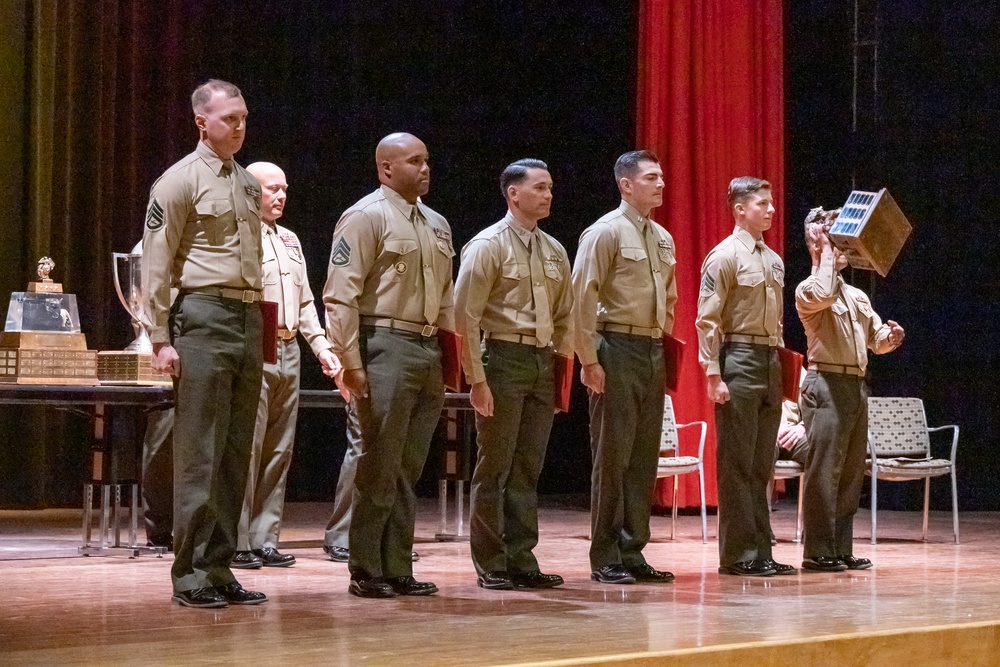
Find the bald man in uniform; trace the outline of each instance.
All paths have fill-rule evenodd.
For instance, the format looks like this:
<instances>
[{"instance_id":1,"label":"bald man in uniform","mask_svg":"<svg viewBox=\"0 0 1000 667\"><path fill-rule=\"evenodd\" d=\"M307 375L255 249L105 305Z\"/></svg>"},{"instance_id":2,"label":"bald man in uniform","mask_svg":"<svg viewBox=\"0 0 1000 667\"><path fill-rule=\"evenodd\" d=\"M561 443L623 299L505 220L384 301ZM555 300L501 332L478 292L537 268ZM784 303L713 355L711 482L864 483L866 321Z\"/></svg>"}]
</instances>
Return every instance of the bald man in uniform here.
<instances>
[{"instance_id":1,"label":"bald man in uniform","mask_svg":"<svg viewBox=\"0 0 1000 667\"><path fill-rule=\"evenodd\" d=\"M195 151L168 169L152 186L145 222L142 271L148 298L143 319L153 345L152 368L175 375L174 466L174 559L171 571L175 601L188 607L223 607L229 604L257 604L267 601L265 594L243 589L229 567L236 550L237 529L248 474L262 369L261 263L260 188L256 179L232 160L245 137L247 108L239 88L225 81L211 80L194 90L191 102L200 139ZM170 287L180 289L171 306Z\"/></svg>"},{"instance_id":2,"label":"bald man in uniform","mask_svg":"<svg viewBox=\"0 0 1000 667\"><path fill-rule=\"evenodd\" d=\"M552 179L544 161L524 158L509 165L501 174L500 185L508 206L506 217L477 234L464 248L456 288L456 320L463 339L462 363L471 389L470 400L476 412L478 455L471 486L471 549L479 586L487 589L550 588L564 583L559 575L542 573L532 550L538 543L537 488L552 425L555 403L554 354L572 356L572 290L569 260L561 243L538 228L539 221L549 216L552 197Z\"/></svg>"},{"instance_id":3,"label":"bald man in uniform","mask_svg":"<svg viewBox=\"0 0 1000 667\"><path fill-rule=\"evenodd\" d=\"M729 185L728 202L735 221L734 232L713 249L703 262L696 325L699 343L699 360L707 375L708 396L715 404L719 517L720 573L743 576L765 576L796 573L794 567L773 561L767 488L771 478L782 405L781 367L776 348L783 344L782 316L784 268L781 258L763 242L762 233L770 227L775 210L769 182L753 177L737 177Z\"/></svg>"},{"instance_id":4,"label":"bald man in uniform","mask_svg":"<svg viewBox=\"0 0 1000 667\"><path fill-rule=\"evenodd\" d=\"M631 151L620 156L613 171L622 197L621 204L582 232L573 272L576 350L581 363L581 381L589 389L591 446L593 457L591 506L592 540L590 551L591 579L608 584L669 583L675 578L672 573L653 569L641 553L650 538L649 520L655 483L664 406L664 363L661 336L672 331L676 298L674 241L669 233L649 217L652 209L662 205L664 182L658 159L650 151Z\"/></svg>"},{"instance_id":5,"label":"bald man in uniform","mask_svg":"<svg viewBox=\"0 0 1000 667\"><path fill-rule=\"evenodd\" d=\"M277 549L284 503L285 487L295 439L301 369L301 355L296 335L300 332L321 364L324 374L336 378L340 370L340 364L320 324L306 269L301 243L295 233L276 222L282 217L287 195L287 179L282 169L272 163L258 162L248 166L247 171L259 181L262 195L261 228L263 251L263 299L277 304L277 363L264 363L249 475L238 534L238 550L231 567L254 569L262 567L288 567L295 563L294 555L280 553Z\"/></svg>"},{"instance_id":6,"label":"bald man in uniform","mask_svg":"<svg viewBox=\"0 0 1000 667\"><path fill-rule=\"evenodd\" d=\"M374 154L381 187L346 210L335 227L325 295L328 335L344 367L344 382L355 401L362 432L362 454L357 466L349 536L350 593L359 597L384 598L399 595L428 595L438 592L434 584L413 578L411 554L416 510L414 486L421 474L444 401L443 376L437 334L439 326L454 331L452 260L454 254L450 227L445 219L418 199L429 190L430 174L427 148L416 136L397 132L381 139Z\"/></svg>"},{"instance_id":7,"label":"bald man in uniform","mask_svg":"<svg viewBox=\"0 0 1000 667\"><path fill-rule=\"evenodd\" d=\"M846 256L832 244L827 232L840 211L827 212L820 208L811 211L805 222L806 238L812 260L812 274L799 284L795 294L797 310L807 335L809 366L801 393L802 414L810 445L806 466L803 496L804 530L803 569L824 572L867 569L872 567L871 560L853 556L853 518L857 511L864 476L867 439L867 407L868 389L864 379L868 362L867 349L879 354L895 350L903 343L904 329L892 320L883 323L863 291L846 283L839 274L848 264Z\"/></svg>"}]
</instances>

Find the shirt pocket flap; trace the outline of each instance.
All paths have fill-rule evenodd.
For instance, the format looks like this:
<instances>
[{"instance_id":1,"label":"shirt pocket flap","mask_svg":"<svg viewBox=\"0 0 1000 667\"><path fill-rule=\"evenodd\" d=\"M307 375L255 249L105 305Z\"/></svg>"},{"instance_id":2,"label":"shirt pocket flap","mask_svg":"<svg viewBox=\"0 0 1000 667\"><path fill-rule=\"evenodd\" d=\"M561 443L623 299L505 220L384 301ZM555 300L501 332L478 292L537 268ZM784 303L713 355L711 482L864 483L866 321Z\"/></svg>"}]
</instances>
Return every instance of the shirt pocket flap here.
<instances>
[{"instance_id":1,"label":"shirt pocket flap","mask_svg":"<svg viewBox=\"0 0 1000 667\"><path fill-rule=\"evenodd\" d=\"M761 284L764 280L764 275L762 271L751 271L747 272L741 273L736 276L737 284L743 287L755 287Z\"/></svg>"},{"instance_id":2,"label":"shirt pocket flap","mask_svg":"<svg viewBox=\"0 0 1000 667\"><path fill-rule=\"evenodd\" d=\"M641 261L646 259L647 255L644 249L636 247L620 247L620 254L626 259L634 261Z\"/></svg>"},{"instance_id":3,"label":"shirt pocket flap","mask_svg":"<svg viewBox=\"0 0 1000 667\"><path fill-rule=\"evenodd\" d=\"M833 304L831 308L834 313L838 315L844 315L848 310L847 306L842 303L838 301Z\"/></svg>"},{"instance_id":4,"label":"shirt pocket flap","mask_svg":"<svg viewBox=\"0 0 1000 667\"><path fill-rule=\"evenodd\" d=\"M529 277L530 273L529 267L527 265L514 262L506 262L501 267L501 273L503 278L510 280L521 280Z\"/></svg>"},{"instance_id":5,"label":"shirt pocket flap","mask_svg":"<svg viewBox=\"0 0 1000 667\"><path fill-rule=\"evenodd\" d=\"M386 239L384 242L385 251L399 255L405 255L415 251L418 249L418 245L417 241L408 239Z\"/></svg>"},{"instance_id":6,"label":"shirt pocket flap","mask_svg":"<svg viewBox=\"0 0 1000 667\"><path fill-rule=\"evenodd\" d=\"M232 211L232 203L227 199L216 199L214 200L205 200L198 202L195 206L196 212L199 218L215 217L219 217Z\"/></svg>"}]
</instances>

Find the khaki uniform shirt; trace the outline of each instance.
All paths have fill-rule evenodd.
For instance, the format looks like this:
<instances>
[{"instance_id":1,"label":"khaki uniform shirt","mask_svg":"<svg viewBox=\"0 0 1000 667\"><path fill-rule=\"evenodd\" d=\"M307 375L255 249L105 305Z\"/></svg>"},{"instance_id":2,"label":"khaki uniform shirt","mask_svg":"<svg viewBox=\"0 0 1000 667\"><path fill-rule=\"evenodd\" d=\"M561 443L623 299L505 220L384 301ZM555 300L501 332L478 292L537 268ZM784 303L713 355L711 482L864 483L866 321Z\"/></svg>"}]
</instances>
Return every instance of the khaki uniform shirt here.
<instances>
[{"instance_id":1,"label":"khaki uniform shirt","mask_svg":"<svg viewBox=\"0 0 1000 667\"><path fill-rule=\"evenodd\" d=\"M703 262L696 323L699 346L699 360L707 375L720 375L719 352L727 334L738 334L768 338L771 346L783 346L783 327L782 320L783 304L784 266L780 256L761 242L758 246L750 233L737 226L732 233L711 251Z\"/></svg>"},{"instance_id":2,"label":"khaki uniform shirt","mask_svg":"<svg viewBox=\"0 0 1000 667\"><path fill-rule=\"evenodd\" d=\"M863 373L867 366L867 349L879 354L896 349L888 340L890 329L873 310L867 296L860 290L844 282L835 267L834 253L829 251L822 254L819 267L813 267L811 276L799 284L795 292L796 307L807 336L809 362L858 367Z\"/></svg>"},{"instance_id":3,"label":"khaki uniform shirt","mask_svg":"<svg viewBox=\"0 0 1000 667\"><path fill-rule=\"evenodd\" d=\"M312 291L309 284L304 256L298 237L291 230L279 225L272 225L261 222L263 254L263 299L278 303L278 327L301 332L315 355L332 348L320 324Z\"/></svg>"},{"instance_id":4,"label":"khaki uniform shirt","mask_svg":"<svg viewBox=\"0 0 1000 667\"><path fill-rule=\"evenodd\" d=\"M671 235L660 225L639 215L634 207L622 200L619 208L603 216L582 233L573 270L576 352L582 365L597 363L597 332L599 322L647 328L658 328L668 334L672 332L677 294L675 279L675 246ZM649 258L644 237L646 226L652 231L656 247L656 257ZM658 309L664 314L661 320L657 318Z\"/></svg>"},{"instance_id":5,"label":"khaki uniform shirt","mask_svg":"<svg viewBox=\"0 0 1000 667\"><path fill-rule=\"evenodd\" d=\"M572 356L573 319L570 264L565 249L556 239L537 228L534 232L527 231L509 211L505 218L478 233L462 250L461 263L455 289L456 324L463 337L463 367L470 384L485 381L486 377L481 357L480 332L536 336L536 306L533 294L530 266L529 244L540 249L552 331L551 340L538 340L540 346L551 345L556 353Z\"/></svg>"},{"instance_id":6,"label":"khaki uniform shirt","mask_svg":"<svg viewBox=\"0 0 1000 667\"><path fill-rule=\"evenodd\" d=\"M392 318L418 324L428 324L451 330L455 328L452 259L454 252L450 228L445 218L420 202L414 207L390 188L383 185L344 212L335 228L327 281L322 298L326 308L328 337L346 370L361 368L362 362L358 342L360 317ZM417 226L410 220L416 207L433 245L427 258L422 256ZM425 274L433 283L425 287L440 297L437 316L428 321L424 314Z\"/></svg>"},{"instance_id":7,"label":"khaki uniform shirt","mask_svg":"<svg viewBox=\"0 0 1000 667\"><path fill-rule=\"evenodd\" d=\"M204 143L199 142L195 151L169 168L152 186L147 211L143 242L142 279L147 301L143 321L152 343L169 343L168 316L171 303L171 287L186 289L215 286L237 289L261 289L260 185L256 179L235 162L232 177L224 173L224 162ZM256 256L254 273L245 278L242 271L238 218L243 221L253 243L252 253Z\"/></svg>"}]
</instances>

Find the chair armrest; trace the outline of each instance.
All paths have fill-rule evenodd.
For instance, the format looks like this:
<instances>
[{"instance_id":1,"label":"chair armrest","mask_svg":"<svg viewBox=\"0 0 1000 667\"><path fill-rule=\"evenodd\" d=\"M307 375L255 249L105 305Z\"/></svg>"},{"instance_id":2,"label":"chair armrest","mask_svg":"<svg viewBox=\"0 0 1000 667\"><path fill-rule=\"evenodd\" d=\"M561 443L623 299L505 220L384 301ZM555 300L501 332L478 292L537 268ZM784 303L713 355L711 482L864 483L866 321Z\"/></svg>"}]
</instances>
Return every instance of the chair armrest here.
<instances>
[{"instance_id":1,"label":"chair armrest","mask_svg":"<svg viewBox=\"0 0 1000 667\"><path fill-rule=\"evenodd\" d=\"M703 455L704 447L707 435L707 423L703 421L696 421L691 423L679 424L676 427L678 431L691 426L700 426L700 438L698 452L698 457L699 461L703 461Z\"/></svg>"},{"instance_id":2,"label":"chair armrest","mask_svg":"<svg viewBox=\"0 0 1000 667\"><path fill-rule=\"evenodd\" d=\"M957 447L959 435L959 425L943 425L945 426L933 427L928 427L927 432L930 433L942 431L948 429L952 429L952 441L950 453L950 460L953 466L954 466L956 459Z\"/></svg>"}]
</instances>

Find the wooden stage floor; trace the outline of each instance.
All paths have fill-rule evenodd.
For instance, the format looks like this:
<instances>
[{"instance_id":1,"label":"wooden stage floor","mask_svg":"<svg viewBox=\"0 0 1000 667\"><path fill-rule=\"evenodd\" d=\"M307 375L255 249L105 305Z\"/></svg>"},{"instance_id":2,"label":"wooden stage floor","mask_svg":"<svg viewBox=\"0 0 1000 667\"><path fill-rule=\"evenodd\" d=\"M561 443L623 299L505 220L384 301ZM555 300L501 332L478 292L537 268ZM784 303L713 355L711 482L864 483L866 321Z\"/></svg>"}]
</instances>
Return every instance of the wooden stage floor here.
<instances>
[{"instance_id":1,"label":"wooden stage floor","mask_svg":"<svg viewBox=\"0 0 1000 667\"><path fill-rule=\"evenodd\" d=\"M653 517L654 540L645 551L650 563L676 573L675 584L611 586L590 581L587 562L589 513L569 499L543 499L539 556L543 571L560 573L567 581L562 588L537 592L494 592L478 589L467 543L434 542L438 518L433 500L422 501L417 533L415 575L436 582L442 591L434 597L369 600L349 596L347 566L328 561L319 546L330 506L314 502L288 505L281 549L298 557L294 568L236 572L245 587L266 592L271 600L262 606L197 611L170 603L169 557L78 557L80 511L0 511L0 584L4 600L0 616L0 664L196 664L215 663L361 665L879 665L996 665L1000 645L999 513L971 513L961 516L962 545L953 544L948 513L933 513L929 543L920 542L920 514L883 512L879 516L881 543L868 544L869 515L862 510L856 523L855 554L873 558L874 570L750 579L719 575L713 517L709 517L710 541L702 545L698 517L680 517L678 538L669 541L669 517ZM777 560L799 565L802 547L792 542L795 507L782 504L773 515Z\"/></svg>"}]
</instances>

